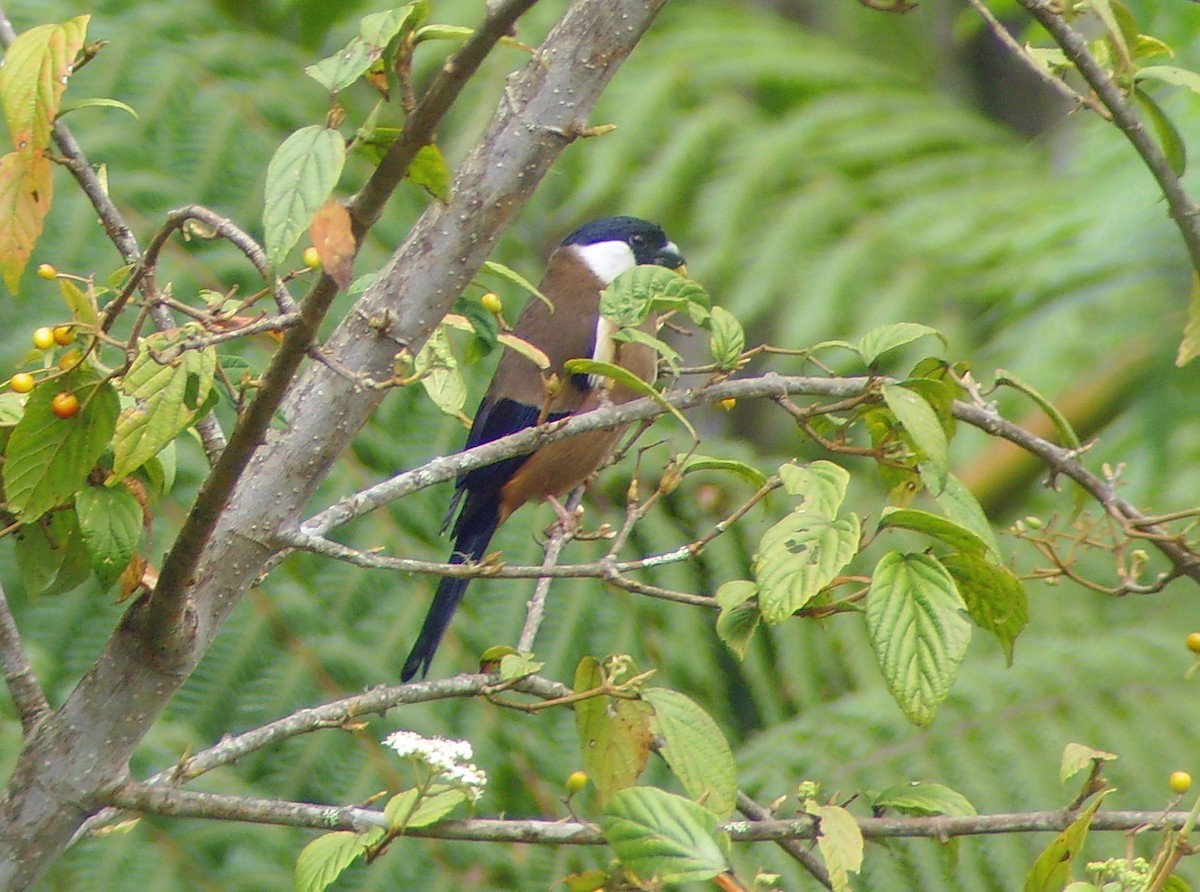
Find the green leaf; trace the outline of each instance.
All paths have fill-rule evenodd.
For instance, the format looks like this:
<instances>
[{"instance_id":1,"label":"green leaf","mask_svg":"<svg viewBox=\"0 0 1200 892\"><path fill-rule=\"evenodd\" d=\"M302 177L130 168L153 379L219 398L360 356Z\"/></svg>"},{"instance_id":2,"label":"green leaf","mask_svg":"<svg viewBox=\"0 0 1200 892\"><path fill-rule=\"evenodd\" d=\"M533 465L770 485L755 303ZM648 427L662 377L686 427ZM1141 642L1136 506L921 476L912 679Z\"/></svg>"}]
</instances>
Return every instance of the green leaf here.
<instances>
[{"instance_id":1,"label":"green leaf","mask_svg":"<svg viewBox=\"0 0 1200 892\"><path fill-rule=\"evenodd\" d=\"M15 426L20 420L24 413L24 408L26 400L26 395L16 393L10 390L0 392L0 428L9 428Z\"/></svg>"},{"instance_id":2,"label":"green leaf","mask_svg":"<svg viewBox=\"0 0 1200 892\"><path fill-rule=\"evenodd\" d=\"M114 108L125 112L135 119L139 119L137 112L129 105L119 100L111 98L96 97L80 100L63 105L59 112L59 118L70 112L85 108Z\"/></svg>"},{"instance_id":3,"label":"green leaf","mask_svg":"<svg viewBox=\"0 0 1200 892\"><path fill-rule=\"evenodd\" d=\"M776 524L763 535L753 567L759 590L759 606L765 621L772 624L781 623L808 603L815 595L832 582L858 551L861 530L859 519L853 514L837 519L809 512L802 507Z\"/></svg>"},{"instance_id":4,"label":"green leaf","mask_svg":"<svg viewBox=\"0 0 1200 892\"><path fill-rule=\"evenodd\" d=\"M385 47L399 34L416 26L428 14L428 3L424 0L413 2L389 10L364 16L360 23L360 35L368 44L378 47Z\"/></svg>"},{"instance_id":5,"label":"green leaf","mask_svg":"<svg viewBox=\"0 0 1200 892\"><path fill-rule=\"evenodd\" d=\"M1077 773L1085 769L1090 770L1094 762L1101 762L1117 760L1118 756L1109 752L1089 747L1085 745L1069 741L1064 748L1060 764L1060 783L1064 784Z\"/></svg>"},{"instance_id":6,"label":"green leaf","mask_svg":"<svg viewBox=\"0 0 1200 892\"><path fill-rule=\"evenodd\" d=\"M988 545L973 532L944 517L916 509L885 507L881 513L878 529L897 528L911 530L934 538L963 553L981 556L988 550Z\"/></svg>"},{"instance_id":7,"label":"green leaf","mask_svg":"<svg viewBox=\"0 0 1200 892\"><path fill-rule=\"evenodd\" d=\"M336 130L314 125L301 129L290 135L276 151L267 167L263 221L268 260L273 266L280 263L306 230L316 213L330 196L340 177L345 155L344 139Z\"/></svg>"},{"instance_id":8,"label":"green leaf","mask_svg":"<svg viewBox=\"0 0 1200 892\"><path fill-rule=\"evenodd\" d=\"M965 606L951 576L937 559L927 555L890 552L881 558L875 569L866 604L866 617L869 636L889 690L908 719L919 726L928 725L953 683L971 636L971 626L965 615Z\"/></svg>"},{"instance_id":9,"label":"green leaf","mask_svg":"<svg viewBox=\"0 0 1200 892\"><path fill-rule=\"evenodd\" d=\"M745 348L745 333L739 320L730 312L719 306L715 306L711 308L710 323L711 332L710 341L710 352L718 367L725 370L736 369L738 360Z\"/></svg>"},{"instance_id":10,"label":"green leaf","mask_svg":"<svg viewBox=\"0 0 1200 892\"><path fill-rule=\"evenodd\" d=\"M19 155L29 159L49 146L52 128L76 55L83 45L90 16L82 15L60 24L47 24L31 28L20 34L6 50L0 72L0 99L10 136Z\"/></svg>"},{"instance_id":11,"label":"green leaf","mask_svg":"<svg viewBox=\"0 0 1200 892\"><path fill-rule=\"evenodd\" d=\"M736 474L754 485L760 487L766 483L766 476L756 468L738 460L717 458L705 455L695 454L686 455L681 453L675 456L674 462L679 463L678 471L682 476L699 471L726 471Z\"/></svg>"},{"instance_id":12,"label":"green leaf","mask_svg":"<svg viewBox=\"0 0 1200 892\"><path fill-rule=\"evenodd\" d=\"M946 346L946 339L937 329L917 323L903 322L876 327L865 334L854 348L867 366L872 366L880 356L889 351L927 336L936 336Z\"/></svg>"},{"instance_id":13,"label":"green leaf","mask_svg":"<svg viewBox=\"0 0 1200 892\"><path fill-rule=\"evenodd\" d=\"M997 558L1001 557L1000 546L992 527L980 503L965 485L954 474L947 474L943 490L934 496L936 502L949 519L972 532L987 544L989 551Z\"/></svg>"},{"instance_id":14,"label":"green leaf","mask_svg":"<svg viewBox=\"0 0 1200 892\"><path fill-rule=\"evenodd\" d=\"M336 53L304 68L304 72L332 93L336 93L353 83L382 55L382 48L372 46L360 37L355 37L344 47Z\"/></svg>"},{"instance_id":15,"label":"green leaf","mask_svg":"<svg viewBox=\"0 0 1200 892\"><path fill-rule=\"evenodd\" d=\"M643 699L653 707L657 732L663 741L659 751L683 787L688 796L712 812L722 821L732 817L737 801L737 780L734 759L728 743L719 726L700 706L684 694L661 687L649 687L643 691Z\"/></svg>"},{"instance_id":16,"label":"green leaf","mask_svg":"<svg viewBox=\"0 0 1200 892\"><path fill-rule=\"evenodd\" d=\"M1175 86L1185 87L1193 92L1200 93L1200 73L1175 66L1146 66L1138 69L1135 75L1136 81L1149 80L1155 80Z\"/></svg>"},{"instance_id":17,"label":"green leaf","mask_svg":"<svg viewBox=\"0 0 1200 892\"><path fill-rule=\"evenodd\" d=\"M1022 581L1007 568L988 561L981 555L959 553L941 556L939 560L953 578L966 606L968 613L977 626L997 637L1005 654L1006 663L1011 666L1013 659L1013 647L1016 639L1028 623L1028 600Z\"/></svg>"},{"instance_id":18,"label":"green leaf","mask_svg":"<svg viewBox=\"0 0 1200 892\"><path fill-rule=\"evenodd\" d=\"M116 582L133 557L142 534L144 517L142 507L131 491L124 486L106 487L88 485L76 494L75 503L84 543L91 561L92 568L102 588L107 589Z\"/></svg>"},{"instance_id":19,"label":"green leaf","mask_svg":"<svg viewBox=\"0 0 1200 892\"><path fill-rule=\"evenodd\" d=\"M26 523L36 519L52 508L66 503L85 485L87 477L113 436L120 404L111 384L102 381L88 368L80 368L38 386L29 396L23 415L10 436L3 469L4 490L7 495L8 509ZM67 419L58 418L51 409L52 398L60 391L72 391L79 399L81 407L78 413Z\"/></svg>"},{"instance_id":20,"label":"green leaf","mask_svg":"<svg viewBox=\"0 0 1200 892\"><path fill-rule=\"evenodd\" d=\"M699 323L696 315L701 314L705 323L708 319L711 300L702 286L672 270L656 265L639 265L618 275L601 293L600 314L620 327L637 328L653 313L677 309L686 312Z\"/></svg>"},{"instance_id":21,"label":"green leaf","mask_svg":"<svg viewBox=\"0 0 1200 892\"><path fill-rule=\"evenodd\" d=\"M694 439L699 440L694 428L678 408L669 403L655 388L627 369L612 363L580 358L569 360L564 364L564 370L569 374L581 374L598 375L608 378L632 391L637 395L649 398L669 411L685 428Z\"/></svg>"},{"instance_id":22,"label":"green leaf","mask_svg":"<svg viewBox=\"0 0 1200 892\"><path fill-rule=\"evenodd\" d=\"M345 869L383 836L383 830L373 830L362 834L345 831L330 833L316 838L302 849L296 862L294 889L298 892L321 892L334 882Z\"/></svg>"},{"instance_id":23,"label":"green leaf","mask_svg":"<svg viewBox=\"0 0 1200 892\"><path fill-rule=\"evenodd\" d=\"M864 843L860 827L854 817L844 807L824 805L811 801L804 806L806 811L819 819L818 847L829 874L831 884L834 892L851 892L849 873L859 873L862 863Z\"/></svg>"},{"instance_id":24,"label":"green leaf","mask_svg":"<svg viewBox=\"0 0 1200 892\"><path fill-rule=\"evenodd\" d=\"M439 326L425 343L414 362L414 374L422 375L421 382L426 392L438 408L446 414L459 416L466 399L466 387L451 347L445 326Z\"/></svg>"},{"instance_id":25,"label":"green leaf","mask_svg":"<svg viewBox=\"0 0 1200 892\"><path fill-rule=\"evenodd\" d=\"M723 604L715 626L717 634L725 645L740 659L744 659L751 639L759 624L761 617L757 604L744 601L740 601L729 606ZM751 591L747 598L757 593L757 588L752 582L741 580L723 584L717 593L720 600L722 590L729 586L743 584L750 587Z\"/></svg>"},{"instance_id":26,"label":"green leaf","mask_svg":"<svg viewBox=\"0 0 1200 892\"><path fill-rule=\"evenodd\" d=\"M1092 820L1108 791L1103 791L1086 810L1051 842L1038 858L1028 874L1023 888L1025 892L1058 892L1069 882L1071 862L1082 850Z\"/></svg>"},{"instance_id":27,"label":"green leaf","mask_svg":"<svg viewBox=\"0 0 1200 892\"><path fill-rule=\"evenodd\" d=\"M997 369L995 381L997 386L1009 386L1024 394L1034 401L1050 419L1054 425L1058 434L1061 445L1073 449L1079 449L1081 445L1079 438L1069 421L1047 398L1030 385L1004 369Z\"/></svg>"},{"instance_id":28,"label":"green leaf","mask_svg":"<svg viewBox=\"0 0 1200 892\"><path fill-rule=\"evenodd\" d=\"M637 876L665 883L697 882L708 879L729 869L716 835L717 818L713 813L689 800L652 787L636 787L614 793L600 821L601 830L624 867Z\"/></svg>"},{"instance_id":29,"label":"green leaf","mask_svg":"<svg viewBox=\"0 0 1200 892\"><path fill-rule=\"evenodd\" d=\"M603 805L619 791L632 786L640 775L648 760L651 738L649 723L652 711L646 702L597 695L580 701L575 704L575 719L585 768L597 791L599 800ZM574 691L579 693L599 687L602 679L599 666L592 657L584 657L578 664L574 678Z\"/></svg>"},{"instance_id":30,"label":"green leaf","mask_svg":"<svg viewBox=\"0 0 1200 892\"><path fill-rule=\"evenodd\" d=\"M1091 0L1091 8L1104 25L1113 46L1119 71L1128 71L1132 64L1128 40L1110 0Z\"/></svg>"},{"instance_id":31,"label":"green leaf","mask_svg":"<svg viewBox=\"0 0 1200 892\"><path fill-rule=\"evenodd\" d=\"M1177 367L1182 367L1200 354L1200 274L1193 273L1188 312L1183 337L1179 346L1175 362Z\"/></svg>"},{"instance_id":32,"label":"green leaf","mask_svg":"<svg viewBox=\"0 0 1200 892\"><path fill-rule=\"evenodd\" d=\"M468 798L464 791L450 786L438 784L432 786L418 801L418 789L410 789L393 796L386 805L384 813L392 829L400 831L429 826L443 819Z\"/></svg>"},{"instance_id":33,"label":"green leaf","mask_svg":"<svg viewBox=\"0 0 1200 892\"><path fill-rule=\"evenodd\" d=\"M526 653L509 653L500 658L499 676L502 682L514 681L539 672L544 666L544 662L535 660L532 654Z\"/></svg>"},{"instance_id":34,"label":"green leaf","mask_svg":"<svg viewBox=\"0 0 1200 892\"><path fill-rule=\"evenodd\" d=\"M514 270L502 264L492 261L485 261L480 273L488 274L513 284L523 289L540 300L552 311L554 310L554 303L547 297L534 285Z\"/></svg>"},{"instance_id":35,"label":"green leaf","mask_svg":"<svg viewBox=\"0 0 1200 892\"><path fill-rule=\"evenodd\" d=\"M451 182L451 175L445 159L439 147L434 144L427 144L419 149L413 159L405 176L444 204L448 204L451 196L450 186Z\"/></svg>"},{"instance_id":36,"label":"green leaf","mask_svg":"<svg viewBox=\"0 0 1200 892\"><path fill-rule=\"evenodd\" d=\"M1133 97L1143 108L1155 129L1162 152L1173 172L1178 176L1184 176L1187 164L1186 142L1171 119L1156 101L1142 89L1135 87Z\"/></svg>"},{"instance_id":37,"label":"green leaf","mask_svg":"<svg viewBox=\"0 0 1200 892\"><path fill-rule=\"evenodd\" d=\"M954 790L941 784L917 782L899 784L886 788L875 795L872 801L872 808L877 810L888 809L908 815L924 816L931 815L965 816L976 815L977 811L966 797Z\"/></svg>"},{"instance_id":38,"label":"green leaf","mask_svg":"<svg viewBox=\"0 0 1200 892\"><path fill-rule=\"evenodd\" d=\"M657 356L666 361L672 372L677 371L682 359L681 355L672 347L660 339L640 329L632 328L622 328L612 333L611 338L614 342L634 343L646 346L655 352Z\"/></svg>"},{"instance_id":39,"label":"green leaf","mask_svg":"<svg viewBox=\"0 0 1200 892\"><path fill-rule=\"evenodd\" d=\"M789 464L780 467L779 472L785 491L791 495L803 497L800 509L807 513L832 518L836 515L845 497L850 478L850 473L840 466L826 460L818 460L802 465Z\"/></svg>"},{"instance_id":40,"label":"green leaf","mask_svg":"<svg viewBox=\"0 0 1200 892\"><path fill-rule=\"evenodd\" d=\"M197 419L213 387L217 358L212 346L197 350L185 350L165 365L154 357L167 353L172 344L194 333L188 325L175 334L156 333L141 340L137 357L119 383L122 390L136 401L135 405L122 411L116 427L113 469L106 483L111 485L134 471L156 455Z\"/></svg>"},{"instance_id":41,"label":"green leaf","mask_svg":"<svg viewBox=\"0 0 1200 892\"><path fill-rule=\"evenodd\" d=\"M99 319L93 287L89 285L87 294L67 278L58 278L60 291L73 319L77 320L94 329L99 325Z\"/></svg>"},{"instance_id":42,"label":"green leaf","mask_svg":"<svg viewBox=\"0 0 1200 892\"><path fill-rule=\"evenodd\" d=\"M24 525L14 533L16 558L29 598L46 597L70 591L86 581L91 572L91 564L79 526L76 514L73 510L59 510L36 522Z\"/></svg>"},{"instance_id":43,"label":"green leaf","mask_svg":"<svg viewBox=\"0 0 1200 892\"><path fill-rule=\"evenodd\" d=\"M935 495L944 486L948 471L948 444L945 432L934 409L926 399L911 389L898 385L885 384L882 388L882 394L886 404L906 431L914 446L921 454L935 485Z\"/></svg>"}]
</instances>

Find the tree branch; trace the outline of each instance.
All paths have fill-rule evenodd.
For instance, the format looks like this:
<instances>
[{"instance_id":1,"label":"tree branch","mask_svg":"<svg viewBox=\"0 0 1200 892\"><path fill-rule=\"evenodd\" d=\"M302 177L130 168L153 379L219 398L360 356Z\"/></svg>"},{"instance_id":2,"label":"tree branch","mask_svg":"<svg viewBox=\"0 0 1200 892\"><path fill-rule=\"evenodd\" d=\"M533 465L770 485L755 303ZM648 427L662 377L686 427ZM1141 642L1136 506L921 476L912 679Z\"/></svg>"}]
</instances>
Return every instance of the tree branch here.
<instances>
[{"instance_id":1,"label":"tree branch","mask_svg":"<svg viewBox=\"0 0 1200 892\"><path fill-rule=\"evenodd\" d=\"M1156 142L1147 132L1137 114L1126 100L1120 88L1090 53L1085 38L1067 24L1051 0L1018 0L1019 4L1047 30L1111 115L1113 121L1131 143L1159 185L1168 204L1171 218L1175 221L1185 243L1193 270L1200 276L1200 232L1196 218L1200 209L1188 194Z\"/></svg>"},{"instance_id":2,"label":"tree branch","mask_svg":"<svg viewBox=\"0 0 1200 892\"><path fill-rule=\"evenodd\" d=\"M3 589L0 585L0 666L3 670L5 679L24 732L27 736L37 723L52 711L34 673Z\"/></svg>"}]
</instances>

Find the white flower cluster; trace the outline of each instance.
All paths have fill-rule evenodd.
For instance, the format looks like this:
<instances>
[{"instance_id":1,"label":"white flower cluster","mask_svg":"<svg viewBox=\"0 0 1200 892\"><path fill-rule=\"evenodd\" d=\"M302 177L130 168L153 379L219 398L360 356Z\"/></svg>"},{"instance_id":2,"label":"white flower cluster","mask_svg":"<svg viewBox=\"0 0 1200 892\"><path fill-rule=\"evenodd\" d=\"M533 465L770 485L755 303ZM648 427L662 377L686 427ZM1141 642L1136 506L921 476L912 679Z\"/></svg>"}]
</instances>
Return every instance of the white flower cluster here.
<instances>
[{"instance_id":1,"label":"white flower cluster","mask_svg":"<svg viewBox=\"0 0 1200 892\"><path fill-rule=\"evenodd\" d=\"M447 782L462 789L473 800L479 797L487 783L486 773L471 762L473 750L469 741L436 737L427 739L411 731L396 731L385 738L383 743L394 750L399 756L413 758L425 764Z\"/></svg>"}]
</instances>

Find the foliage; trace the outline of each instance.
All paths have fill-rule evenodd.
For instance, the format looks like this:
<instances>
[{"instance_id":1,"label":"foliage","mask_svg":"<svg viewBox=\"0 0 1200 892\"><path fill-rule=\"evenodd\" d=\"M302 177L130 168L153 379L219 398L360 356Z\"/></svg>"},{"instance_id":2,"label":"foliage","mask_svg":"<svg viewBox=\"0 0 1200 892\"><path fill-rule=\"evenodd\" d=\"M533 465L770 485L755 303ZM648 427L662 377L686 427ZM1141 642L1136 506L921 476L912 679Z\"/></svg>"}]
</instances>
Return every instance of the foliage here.
<instances>
[{"instance_id":1,"label":"foliage","mask_svg":"<svg viewBox=\"0 0 1200 892\"><path fill-rule=\"evenodd\" d=\"M516 269L536 269L530 254L592 211L613 206L665 220L720 306L693 318L711 328L699 356L732 373L748 344L824 345L815 354L844 372L888 370L902 377L814 432L835 440L857 424L887 463L877 483L868 463L816 461L791 430L766 422L752 444L737 438L762 418L743 406L702 426L707 464L685 465L654 523L635 527L628 551L657 554L699 538L765 480L756 467L777 467L783 491L688 564L649 569L646 580L672 589L726 593L717 637L699 613L582 584L557 594L536 649L549 677L575 677L578 692L610 682L596 660L575 669L581 654L629 653L660 673L637 701L598 695L572 717L556 709L531 722L471 701L405 709L405 725L472 738L493 780L487 812L540 813L570 770L586 765L609 841L633 874L698 878L759 863L760 849L727 855L715 821L730 816L734 758L742 786L766 800L811 776L847 795L912 779L948 784L946 799L996 811L1062 799L1051 769L1068 736L1120 753L1126 804L1159 806L1161 765L1185 761L1193 723L1169 704L1186 689L1162 646L1179 636L1169 596L1162 614L1078 593L1053 600L1022 588L1003 546L958 478L971 461L945 408L956 391L942 365L917 362L934 349L997 358L1050 393L1073 391L1140 335L1155 353L1183 327L1158 321L1181 307L1186 281L1151 194L1097 126L1079 122L1065 135L1066 170L1055 170L1046 144L1025 145L920 79L753 9L703 3L674 5L613 87L600 114L621 129L569 153L500 257ZM41 380L8 438L4 477L9 510L26 525L1 570L43 682L57 704L100 647L120 613L98 596L173 531L202 469L188 437L179 438L181 480L171 493L172 443L224 394L226 420L267 358L262 346L198 347L189 328L141 338L132 364L84 337L85 364L63 375L38 355L27 362ZM78 77L138 109L136 123L99 109L81 129L149 230L170 202L205 201L248 225L268 193L262 229L270 260L281 268L344 171L336 130L310 123L325 113L320 89L299 94L297 71L322 54L204 20L193 37L160 5L112 3L96 13L112 43ZM227 733L392 676L431 585L297 555L246 600L136 757L134 774L156 771ZM48 881L66 889L85 875L105 888L280 888L303 843L301 833L145 821L134 829L78 844ZM392 394L317 498L325 501L460 445L438 412L460 413L478 384L468 355L445 329L410 368L438 405L408 387ZM202 779L209 790L324 802L355 802L401 786L371 725L303 736ZM405 853L346 869L344 888L459 888L474 865L482 887L538 888L608 860L586 852L479 853L464 846L389 839ZM1099 452L1126 458L1139 499L1183 508L1196 480L1194 421L1182 412L1183 384L1112 392L1133 407ZM369 120L375 97L355 78L420 24L411 3L372 39L348 9L318 78L354 121ZM105 302L124 285L119 263L97 246L79 197L60 182L36 259L96 276L76 290ZM446 493L424 490L351 526L341 540L361 549L399 542L421 557L441 557L433 525ZM444 148L363 248L359 271L380 259L430 193L444 194L447 167L496 92L457 112ZM953 876L957 888L1015 888L1038 853L1028 840L960 842ZM470 607L443 659L462 667L487 644L515 639L523 607L506 582ZM201 242L165 254L177 296L255 287L233 251ZM927 843L903 843L861 865L864 887L936 886L951 868ZM1175 156L1194 128L1193 113L1167 99L1152 119ZM628 459L600 484L599 512L616 518L635 467ZM55 423L42 404L64 387L84 394L84 411L71 428ZM506 530L496 541L512 562L536 562L527 530ZM869 572L869 589L829 612L835 579ZM338 836L326 843L345 867L379 840ZM1013 669L1001 674L964 618L996 637ZM20 312L50 322L32 299L51 286L23 278ZM67 299L81 332L96 332L95 306ZM343 187L363 178L370 152L346 156ZM926 488L931 500L879 510L904 488ZM844 809L815 798L800 805L835 825ZM760 859L799 886L795 865L764 849ZM824 840L823 857L856 866L853 849ZM9 764L20 741L10 729L0 736L0 764ZM647 453L648 462L688 453L672 442ZM642 774L687 796L630 786ZM387 144L386 127L375 126L356 147ZM206 89L174 57L185 45ZM894 809L921 807L894 794L874 800ZM155 531L142 538L147 493L152 500ZM122 34L154 34L135 54ZM1112 573L1100 558L1087 557L1084 573ZM467 4L446 3L435 12L452 20ZM45 21L66 3L24 11ZM520 279L496 286L516 303ZM1034 713L1038 725L1007 720L1012 712ZM489 333L466 315L478 345ZM666 745L650 757L651 727ZM418 76L437 60L415 54ZM610 761L588 754L601 739Z\"/></svg>"}]
</instances>

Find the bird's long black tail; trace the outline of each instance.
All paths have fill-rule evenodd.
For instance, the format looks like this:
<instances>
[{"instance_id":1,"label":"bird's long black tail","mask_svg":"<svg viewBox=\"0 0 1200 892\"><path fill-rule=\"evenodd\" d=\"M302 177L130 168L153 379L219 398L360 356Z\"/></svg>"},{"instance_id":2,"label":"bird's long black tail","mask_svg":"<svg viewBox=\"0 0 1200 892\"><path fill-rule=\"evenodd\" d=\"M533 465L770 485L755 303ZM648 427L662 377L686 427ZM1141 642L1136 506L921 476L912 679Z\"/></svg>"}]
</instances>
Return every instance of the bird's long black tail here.
<instances>
[{"instance_id":1,"label":"bird's long black tail","mask_svg":"<svg viewBox=\"0 0 1200 892\"><path fill-rule=\"evenodd\" d=\"M400 680L407 682L420 672L423 677L427 672L433 657L470 581L469 578L443 577L416 641L403 666ZM470 523L462 524L457 532L454 551L449 560L452 565L481 560L498 526L497 512L489 511L482 517L472 517Z\"/></svg>"}]
</instances>

